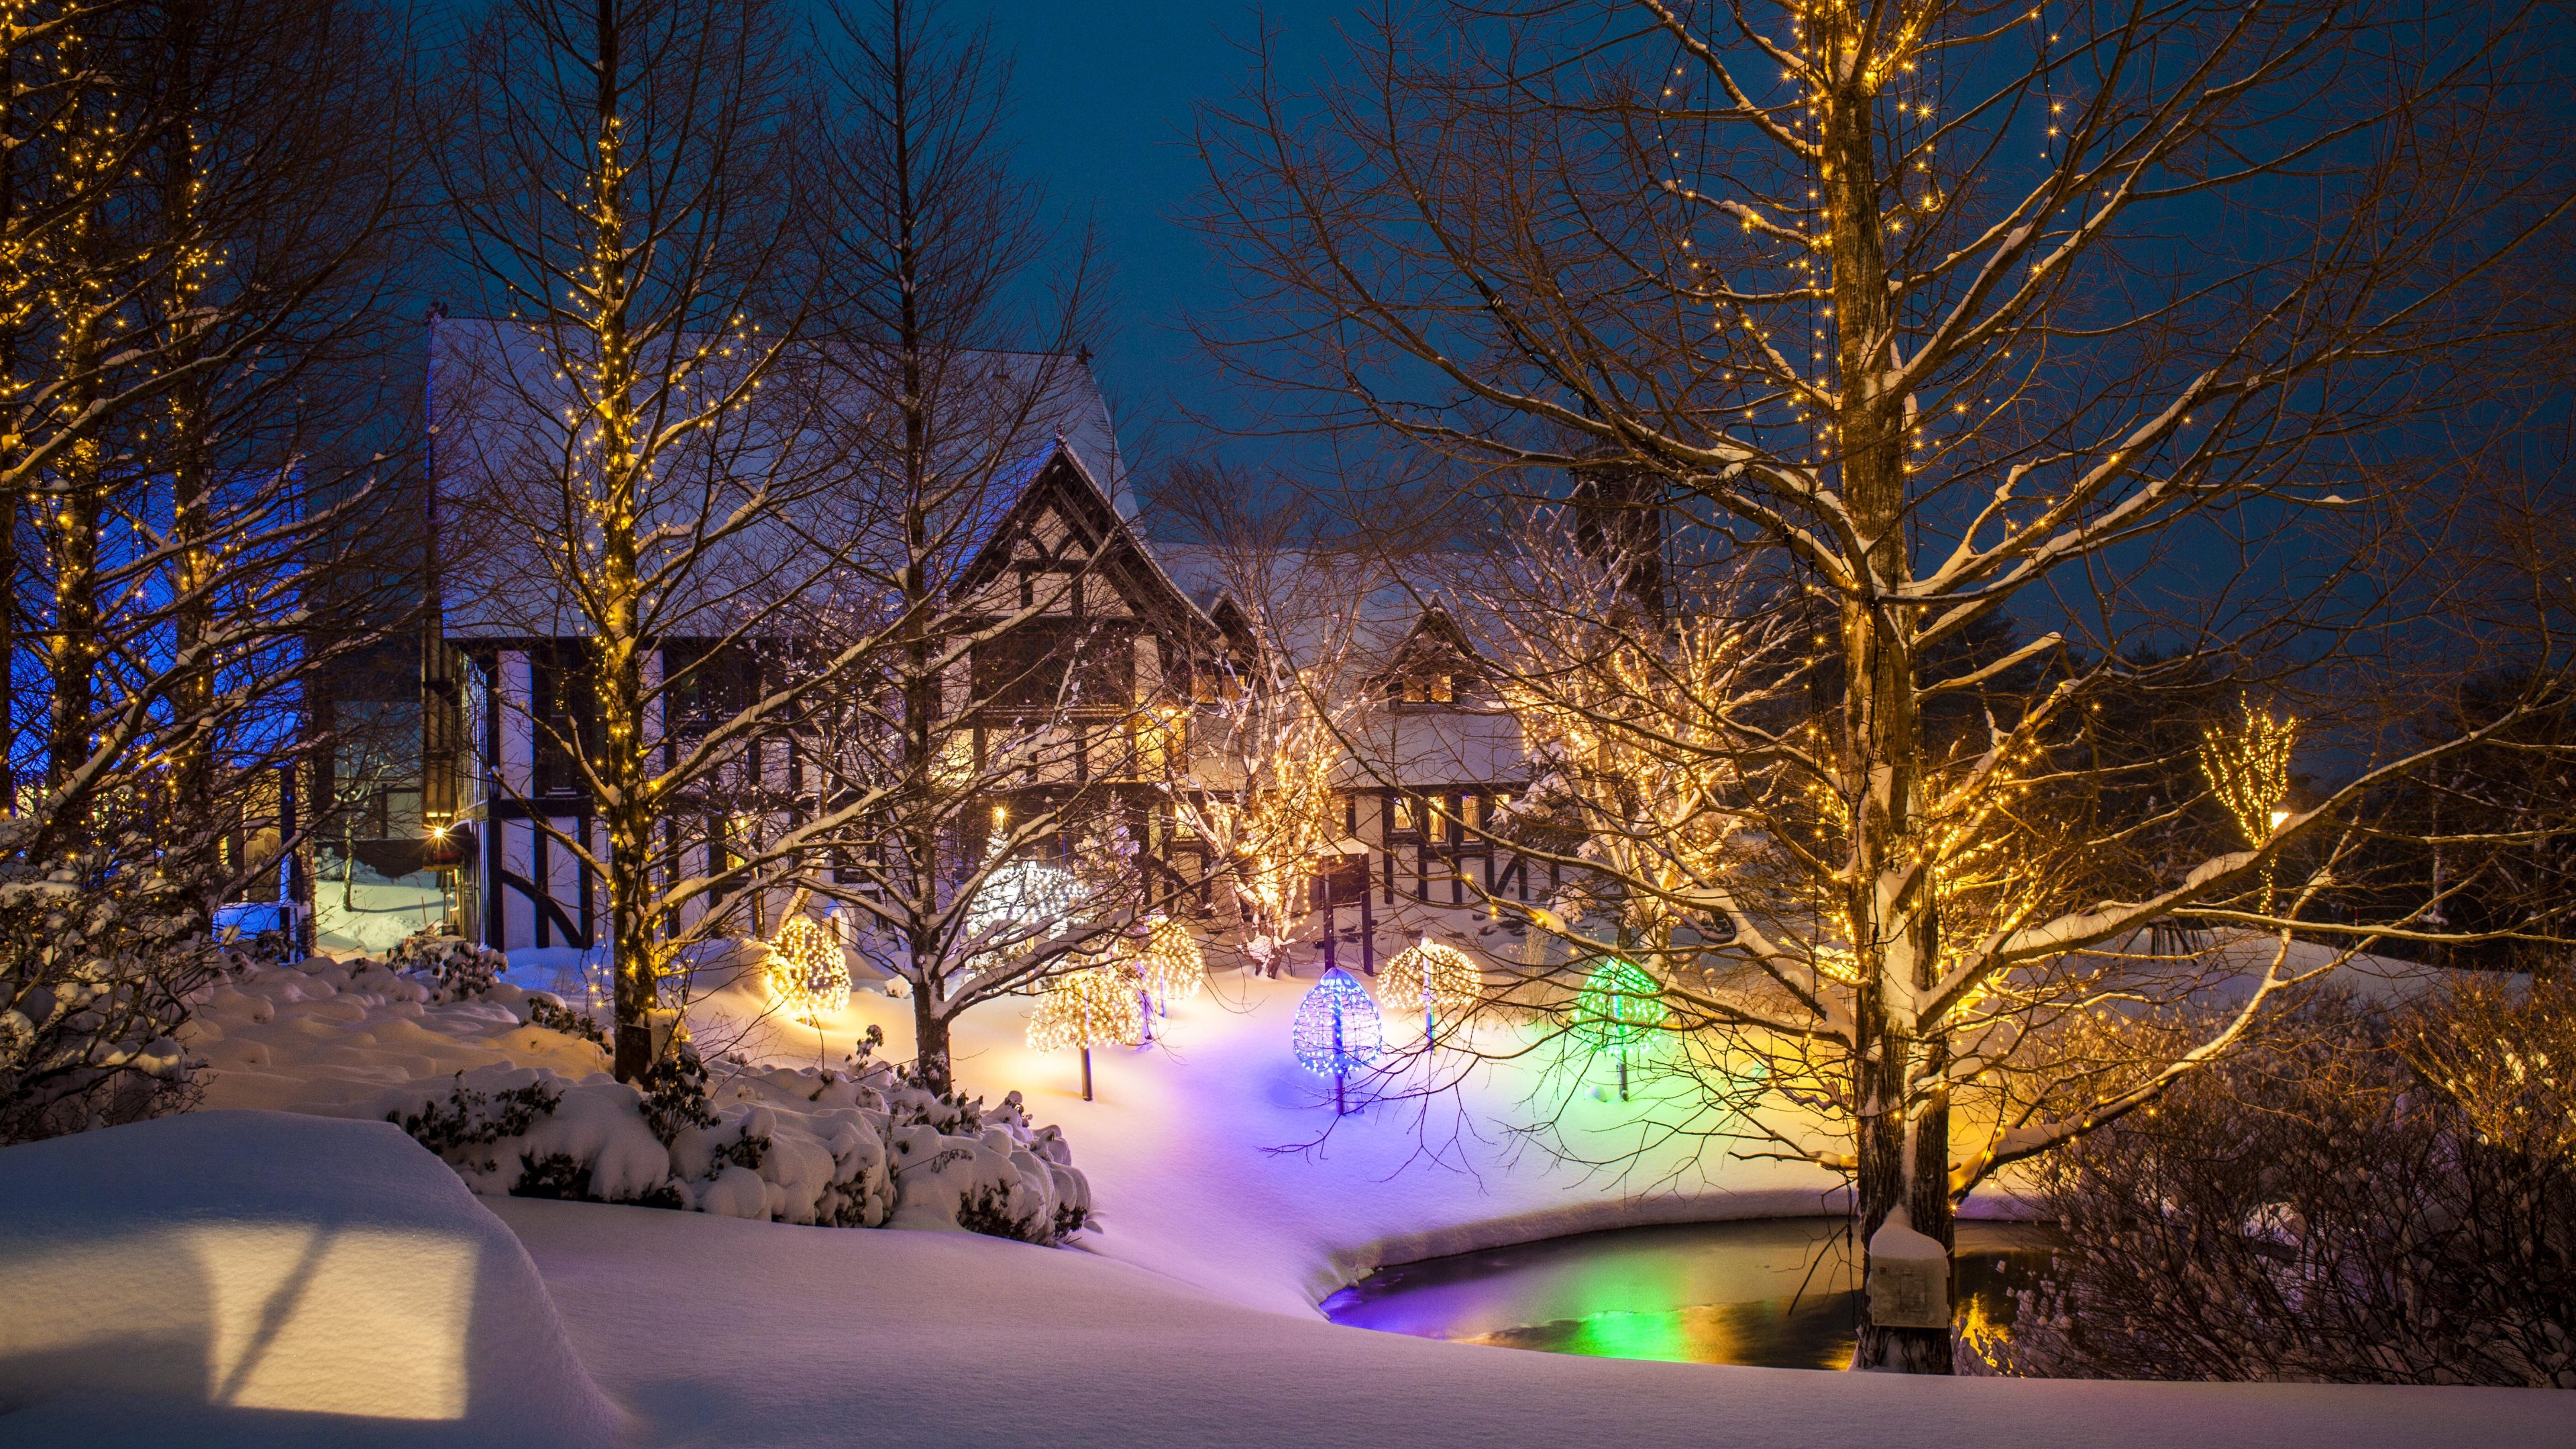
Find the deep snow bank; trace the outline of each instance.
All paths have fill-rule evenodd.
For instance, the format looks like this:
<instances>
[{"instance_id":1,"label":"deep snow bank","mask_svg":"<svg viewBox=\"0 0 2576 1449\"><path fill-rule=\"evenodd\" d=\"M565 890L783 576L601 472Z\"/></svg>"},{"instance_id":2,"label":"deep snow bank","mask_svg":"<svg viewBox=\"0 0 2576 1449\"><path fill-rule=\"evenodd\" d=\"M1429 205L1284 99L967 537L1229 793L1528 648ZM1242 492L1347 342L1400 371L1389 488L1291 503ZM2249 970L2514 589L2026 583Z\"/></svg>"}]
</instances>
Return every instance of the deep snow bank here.
<instances>
[{"instance_id":1,"label":"deep snow bank","mask_svg":"<svg viewBox=\"0 0 2576 1449\"><path fill-rule=\"evenodd\" d=\"M640 1412L647 1444L793 1449L829 1444L966 1449L1129 1449L1133 1446L1381 1446L1454 1449L1552 1443L1654 1446L2082 1446L2086 1449L2243 1445L2272 1449L2433 1449L2576 1444L2569 1395L2549 1391L1935 1379L1608 1360L1435 1342L1241 1307L1127 1264L967 1235L845 1232L632 1209L496 1200L546 1276L575 1342L611 1391ZM688 1352L672 1351L670 1324L690 1325Z\"/></svg>"},{"instance_id":2,"label":"deep snow bank","mask_svg":"<svg viewBox=\"0 0 2576 1449\"><path fill-rule=\"evenodd\" d=\"M142 1445L607 1446L624 1438L624 1424L565 1340L562 1324L521 1243L441 1163L390 1126L258 1112L212 1111L0 1149L0 1410L0 1445Z\"/></svg>"},{"instance_id":3,"label":"deep snow bank","mask_svg":"<svg viewBox=\"0 0 2576 1449\"><path fill-rule=\"evenodd\" d=\"M639 1091L608 1076L608 1055L590 1039L542 1024L541 1001L563 1022L560 1002L505 979L465 999L448 1000L418 973L316 956L297 965L253 967L207 991L180 1042L209 1068L207 1104L398 1121L443 1157L477 1193L570 1197L846 1227L977 1228L1050 1241L1091 1211L1089 1187L1059 1129L1033 1124L1011 1094L979 1111L900 1084L885 1062L779 1065L716 1063L700 1122L650 1126Z\"/></svg>"}]
</instances>

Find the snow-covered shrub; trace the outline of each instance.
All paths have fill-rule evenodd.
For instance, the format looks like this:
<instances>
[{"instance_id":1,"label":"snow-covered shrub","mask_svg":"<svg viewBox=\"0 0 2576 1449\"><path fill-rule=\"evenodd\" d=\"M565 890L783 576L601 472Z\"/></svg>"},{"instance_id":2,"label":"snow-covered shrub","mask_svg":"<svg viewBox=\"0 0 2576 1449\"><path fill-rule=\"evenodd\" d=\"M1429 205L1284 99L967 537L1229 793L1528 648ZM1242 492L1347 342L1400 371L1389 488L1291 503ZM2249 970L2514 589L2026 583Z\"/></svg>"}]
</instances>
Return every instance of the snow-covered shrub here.
<instances>
[{"instance_id":1,"label":"snow-covered shrub","mask_svg":"<svg viewBox=\"0 0 2576 1449\"><path fill-rule=\"evenodd\" d=\"M1967 1346L1962 1367L2042 1376L2468 1384L2576 1388L2576 1166L2565 1131L2576 1102L2564 1064L2576 1060L2576 992L2545 986L2511 1007L2473 993L2429 1004L2393 1022L2339 1002L2312 1008L2294 1037L2242 1053L2188 1079L2154 1109L2116 1123L2054 1158L2044 1177L2045 1206L2069 1239L2038 1286L2023 1296L2010 1333ZM2545 1090L2525 1090L2551 1062L2562 1066ZM2523 1112L2478 1110L2509 1098Z\"/></svg>"},{"instance_id":2,"label":"snow-covered shrub","mask_svg":"<svg viewBox=\"0 0 2576 1449\"><path fill-rule=\"evenodd\" d=\"M426 978L433 990L433 1000L446 1002L486 997L508 965L505 953L435 930L418 932L399 943L388 953L387 964L400 971Z\"/></svg>"},{"instance_id":3,"label":"snow-covered shrub","mask_svg":"<svg viewBox=\"0 0 2576 1449\"><path fill-rule=\"evenodd\" d=\"M476 1192L689 1209L741 1217L846 1227L880 1226L893 1208L894 1191L883 1142L882 1096L837 1073L778 1071L737 1080L719 1105L705 1097L701 1070L693 1107L665 1105L666 1142L644 1094L601 1075L574 1083L546 1070L495 1067L460 1074L439 1093L412 1083L376 1103L379 1113L443 1157Z\"/></svg>"},{"instance_id":4,"label":"snow-covered shrub","mask_svg":"<svg viewBox=\"0 0 2576 1449\"><path fill-rule=\"evenodd\" d=\"M644 1076L643 1113L655 1136L668 1145L685 1129L714 1127L716 1119L708 1109L707 1072L693 1046L685 1040L675 1043L673 1049L651 1064Z\"/></svg>"},{"instance_id":5,"label":"snow-covered shrub","mask_svg":"<svg viewBox=\"0 0 2576 1449\"><path fill-rule=\"evenodd\" d=\"M979 1101L966 1102L901 1085L889 1098L894 1114L891 1141L898 1194L894 1223L900 1227L957 1228L1051 1246L1091 1223L1092 1202L1087 1179L1070 1165L1070 1152L1057 1128L1031 1129L1017 1091L988 1113Z\"/></svg>"},{"instance_id":6,"label":"snow-covered shrub","mask_svg":"<svg viewBox=\"0 0 2576 1449\"><path fill-rule=\"evenodd\" d=\"M222 973L224 959L199 927L192 893L163 871L146 841L120 837L85 853L37 863L26 860L26 821L0 817L0 1143L19 1142L139 1119L185 1106L191 1095L189 1060L175 1038L190 1016L190 994Z\"/></svg>"},{"instance_id":7,"label":"snow-covered shrub","mask_svg":"<svg viewBox=\"0 0 2576 1449\"><path fill-rule=\"evenodd\" d=\"M525 1021L532 1026L589 1041L605 1050L610 1046L605 1030L590 1016L571 1010L550 993L530 992L525 999Z\"/></svg>"}]
</instances>

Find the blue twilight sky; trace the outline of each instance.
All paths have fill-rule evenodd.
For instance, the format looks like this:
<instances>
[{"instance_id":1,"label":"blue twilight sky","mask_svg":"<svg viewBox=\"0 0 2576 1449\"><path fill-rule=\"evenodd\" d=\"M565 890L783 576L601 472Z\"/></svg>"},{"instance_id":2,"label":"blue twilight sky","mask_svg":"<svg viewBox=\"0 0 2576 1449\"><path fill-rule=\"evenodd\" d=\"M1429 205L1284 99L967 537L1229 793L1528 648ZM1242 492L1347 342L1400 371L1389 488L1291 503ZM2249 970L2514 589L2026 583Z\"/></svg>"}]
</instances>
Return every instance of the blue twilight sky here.
<instances>
[{"instance_id":1,"label":"blue twilight sky","mask_svg":"<svg viewBox=\"0 0 2576 1449\"><path fill-rule=\"evenodd\" d=\"M1253 69L1244 46L1268 25L1282 77L1301 89L1343 52L1337 22L1355 12L1348 0L1299 0L1260 6L1225 0L1200 5L1171 0L950 0L949 16L961 26L989 16L999 47L1014 58L1011 133L1022 174L1040 182L1067 219L1092 218L1110 276L1106 299L1110 333L1094 343L1096 368L1117 412L1123 444L1148 465L1198 440L1186 409L1224 406L1210 394L1209 369L1182 328L1186 315L1222 307L1229 289L1198 235L1182 220L1204 187L1204 170L1188 143L1194 106L1233 99Z\"/></svg>"}]
</instances>

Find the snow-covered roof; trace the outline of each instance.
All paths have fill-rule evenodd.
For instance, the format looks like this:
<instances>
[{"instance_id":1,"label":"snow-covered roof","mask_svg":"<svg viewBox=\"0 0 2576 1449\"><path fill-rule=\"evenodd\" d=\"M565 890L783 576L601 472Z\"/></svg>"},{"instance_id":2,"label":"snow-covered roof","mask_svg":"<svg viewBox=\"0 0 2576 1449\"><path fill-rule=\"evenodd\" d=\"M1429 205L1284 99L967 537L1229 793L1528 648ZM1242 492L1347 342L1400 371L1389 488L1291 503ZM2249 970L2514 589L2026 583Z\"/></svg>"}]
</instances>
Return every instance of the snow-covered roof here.
<instances>
[{"instance_id":1,"label":"snow-covered roof","mask_svg":"<svg viewBox=\"0 0 2576 1449\"><path fill-rule=\"evenodd\" d=\"M680 435L638 502L643 523L675 551L723 533L685 588L668 591L651 631L670 636L723 632L723 615L766 586L773 595L826 588L829 561L882 550L882 509L868 480L890 476L889 428L871 414L893 390L889 359L859 349L791 348L749 400ZM587 632L547 541L565 536L560 490L549 484L592 439L577 380L565 375L579 342L525 322L442 318L432 321L428 381L445 631L453 638L569 637ZM945 357L929 385L951 436L933 442L934 467L974 481L959 490L958 541L969 555L1059 450L1073 450L1122 519L1135 516L1134 494L1112 417L1086 359L1031 352L972 351ZM673 393L659 427L736 388L747 362L719 338L690 336L665 346L699 352L690 388ZM792 502L727 535L726 522L758 486Z\"/></svg>"}]
</instances>

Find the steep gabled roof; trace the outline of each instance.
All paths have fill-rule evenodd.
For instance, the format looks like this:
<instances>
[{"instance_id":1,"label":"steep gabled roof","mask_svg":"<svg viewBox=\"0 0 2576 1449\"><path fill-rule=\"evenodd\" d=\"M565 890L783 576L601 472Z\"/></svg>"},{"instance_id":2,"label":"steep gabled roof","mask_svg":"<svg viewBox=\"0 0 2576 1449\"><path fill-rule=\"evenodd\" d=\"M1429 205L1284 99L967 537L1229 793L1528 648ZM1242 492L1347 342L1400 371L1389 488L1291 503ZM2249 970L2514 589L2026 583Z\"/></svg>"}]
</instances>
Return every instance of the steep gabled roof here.
<instances>
[{"instance_id":1,"label":"steep gabled roof","mask_svg":"<svg viewBox=\"0 0 2576 1449\"><path fill-rule=\"evenodd\" d=\"M1143 614L1156 614L1182 621L1193 631L1219 632L1213 619L1166 570L1069 439L1058 439L958 577L955 591L965 595L988 585L1003 570L1032 553L1042 556L1072 550L1051 550L1037 527L1049 513L1064 520L1092 572L1106 578Z\"/></svg>"}]
</instances>

